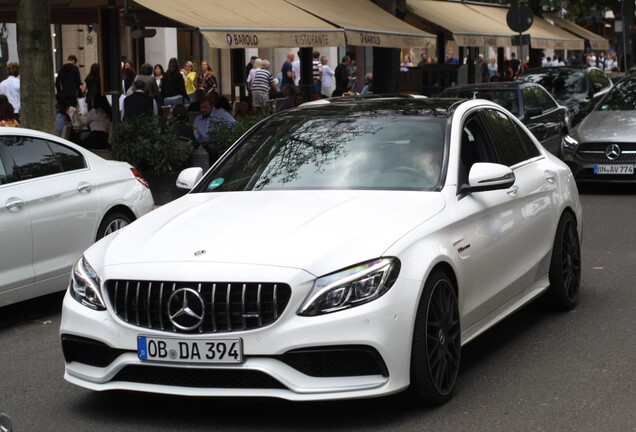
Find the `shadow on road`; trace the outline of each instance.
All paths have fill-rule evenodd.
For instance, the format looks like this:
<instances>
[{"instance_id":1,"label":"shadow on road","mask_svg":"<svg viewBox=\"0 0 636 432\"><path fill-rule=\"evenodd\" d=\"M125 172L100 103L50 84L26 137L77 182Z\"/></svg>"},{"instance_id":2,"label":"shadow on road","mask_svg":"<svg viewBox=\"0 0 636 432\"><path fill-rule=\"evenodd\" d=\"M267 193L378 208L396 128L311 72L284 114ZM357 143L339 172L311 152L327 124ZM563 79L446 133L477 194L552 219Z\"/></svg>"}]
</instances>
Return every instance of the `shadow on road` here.
<instances>
[{"instance_id":1,"label":"shadow on road","mask_svg":"<svg viewBox=\"0 0 636 432\"><path fill-rule=\"evenodd\" d=\"M36 320L60 313L62 306L63 299L65 291L60 292L44 296L3 307L0 310L0 329L7 328L25 322Z\"/></svg>"}]
</instances>

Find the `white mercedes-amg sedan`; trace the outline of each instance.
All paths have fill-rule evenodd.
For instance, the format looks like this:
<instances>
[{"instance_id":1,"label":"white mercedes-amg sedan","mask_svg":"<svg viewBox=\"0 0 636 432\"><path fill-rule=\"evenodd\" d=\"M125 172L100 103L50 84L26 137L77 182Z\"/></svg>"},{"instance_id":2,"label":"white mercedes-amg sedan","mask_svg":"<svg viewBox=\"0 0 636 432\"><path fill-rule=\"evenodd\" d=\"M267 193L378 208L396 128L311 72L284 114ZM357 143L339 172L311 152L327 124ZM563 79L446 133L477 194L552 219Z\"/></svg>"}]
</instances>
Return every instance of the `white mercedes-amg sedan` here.
<instances>
[{"instance_id":1,"label":"white mercedes-amg sedan","mask_svg":"<svg viewBox=\"0 0 636 432\"><path fill-rule=\"evenodd\" d=\"M147 184L139 172L127 163L105 160L86 149L53 135L29 129L0 127L0 307L65 289L74 263L84 250L97 240L129 224L154 209L154 202Z\"/></svg>"},{"instance_id":2,"label":"white mercedes-amg sedan","mask_svg":"<svg viewBox=\"0 0 636 432\"><path fill-rule=\"evenodd\" d=\"M537 297L546 294L556 308L567 310L576 306L580 288L582 207L570 169L546 151L515 117L498 105L485 100L378 98L343 98L284 111L261 122L235 143L204 176L198 167L185 170L176 182L191 192L89 248L75 264L64 301L60 333L65 362L65 380L96 391L117 389L192 396L265 396L299 401L372 397L404 391L415 402L438 405L451 397L459 371L462 346Z\"/></svg>"}]
</instances>

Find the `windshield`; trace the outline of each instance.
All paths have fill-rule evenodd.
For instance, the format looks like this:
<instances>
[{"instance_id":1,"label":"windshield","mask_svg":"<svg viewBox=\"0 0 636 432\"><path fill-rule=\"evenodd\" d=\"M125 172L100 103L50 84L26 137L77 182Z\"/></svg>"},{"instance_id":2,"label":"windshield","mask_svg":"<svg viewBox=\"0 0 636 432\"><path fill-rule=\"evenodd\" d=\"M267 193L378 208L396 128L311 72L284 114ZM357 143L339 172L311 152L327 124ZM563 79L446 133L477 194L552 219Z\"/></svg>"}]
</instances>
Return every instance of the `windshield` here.
<instances>
[{"instance_id":1,"label":"windshield","mask_svg":"<svg viewBox=\"0 0 636 432\"><path fill-rule=\"evenodd\" d=\"M632 78L633 79L627 79L620 82L613 87L597 106L596 111L617 111L636 110L636 79Z\"/></svg>"},{"instance_id":2,"label":"windshield","mask_svg":"<svg viewBox=\"0 0 636 432\"><path fill-rule=\"evenodd\" d=\"M373 112L357 113L345 112L323 117L311 112L274 117L262 124L210 173L202 183L199 192L252 191L292 189L379 189L434 190L438 184L442 169L446 118L432 117L383 110L380 115Z\"/></svg>"},{"instance_id":3,"label":"windshield","mask_svg":"<svg viewBox=\"0 0 636 432\"><path fill-rule=\"evenodd\" d=\"M515 115L519 115L518 91L514 89L451 89L443 91L441 97L454 97L470 99L486 99L494 102L505 108Z\"/></svg>"},{"instance_id":4,"label":"windshield","mask_svg":"<svg viewBox=\"0 0 636 432\"><path fill-rule=\"evenodd\" d=\"M540 84L554 96L559 97L581 93L586 93L585 72L581 70L569 71L564 70L557 72L549 72L526 75L525 79L526 81Z\"/></svg>"}]
</instances>

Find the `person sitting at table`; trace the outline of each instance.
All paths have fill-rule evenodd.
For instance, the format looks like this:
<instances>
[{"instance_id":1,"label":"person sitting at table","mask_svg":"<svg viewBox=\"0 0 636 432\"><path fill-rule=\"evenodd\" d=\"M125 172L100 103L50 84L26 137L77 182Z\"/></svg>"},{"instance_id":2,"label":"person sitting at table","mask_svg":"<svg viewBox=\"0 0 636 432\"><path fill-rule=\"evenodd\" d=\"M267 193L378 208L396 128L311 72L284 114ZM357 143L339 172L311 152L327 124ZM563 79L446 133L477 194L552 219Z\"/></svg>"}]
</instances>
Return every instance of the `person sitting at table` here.
<instances>
[{"instance_id":1,"label":"person sitting at table","mask_svg":"<svg viewBox=\"0 0 636 432\"><path fill-rule=\"evenodd\" d=\"M93 107L86 116L85 124L90 131L87 137L83 139L78 143L83 147L91 149L108 149L109 145L108 141L110 128L112 117L112 111L110 106L106 97L102 95L96 95L93 100Z\"/></svg>"}]
</instances>

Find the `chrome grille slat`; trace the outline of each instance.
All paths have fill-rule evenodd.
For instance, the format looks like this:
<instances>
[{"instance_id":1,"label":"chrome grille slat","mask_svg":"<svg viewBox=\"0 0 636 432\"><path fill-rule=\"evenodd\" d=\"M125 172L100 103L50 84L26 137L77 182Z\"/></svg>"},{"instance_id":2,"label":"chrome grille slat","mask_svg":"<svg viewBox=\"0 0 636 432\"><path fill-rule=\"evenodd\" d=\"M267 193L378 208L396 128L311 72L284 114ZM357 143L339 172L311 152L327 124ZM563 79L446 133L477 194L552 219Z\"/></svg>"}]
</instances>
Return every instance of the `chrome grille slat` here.
<instances>
[{"instance_id":1,"label":"chrome grille slat","mask_svg":"<svg viewBox=\"0 0 636 432\"><path fill-rule=\"evenodd\" d=\"M140 324L139 313L140 309L139 300L140 286L140 282L137 283L135 298L135 309L136 323L138 327Z\"/></svg>"},{"instance_id":2,"label":"chrome grille slat","mask_svg":"<svg viewBox=\"0 0 636 432\"><path fill-rule=\"evenodd\" d=\"M256 302L257 307L258 321L258 326L261 327L262 325L262 310L261 305L262 297L261 299L262 285L258 283L257 294L257 304Z\"/></svg>"},{"instance_id":3,"label":"chrome grille slat","mask_svg":"<svg viewBox=\"0 0 636 432\"><path fill-rule=\"evenodd\" d=\"M147 314L148 328L152 328L151 306L152 283L152 282L150 282L148 287L147 306Z\"/></svg>"},{"instance_id":4,"label":"chrome grille slat","mask_svg":"<svg viewBox=\"0 0 636 432\"><path fill-rule=\"evenodd\" d=\"M226 310L227 330L228 332L232 330L231 321L231 307L230 309L231 301L231 284L228 283L227 287L226 298Z\"/></svg>"},{"instance_id":5,"label":"chrome grille slat","mask_svg":"<svg viewBox=\"0 0 636 432\"><path fill-rule=\"evenodd\" d=\"M247 328L247 324L245 315L246 313L246 284L243 284L242 289L241 315L242 323L242 328L245 329Z\"/></svg>"},{"instance_id":6,"label":"chrome grille slat","mask_svg":"<svg viewBox=\"0 0 636 432\"><path fill-rule=\"evenodd\" d=\"M210 334L242 331L255 329L270 325L277 320L288 305L291 295L291 288L285 284L250 282L184 282L166 281L110 280L105 282L106 297L117 317L131 325L141 328L180 333ZM205 306L203 311L204 315L202 325L191 330L181 330L174 326L169 319L168 303L172 293L183 288L193 289L199 293Z\"/></svg>"},{"instance_id":7,"label":"chrome grille slat","mask_svg":"<svg viewBox=\"0 0 636 432\"><path fill-rule=\"evenodd\" d=\"M215 308L216 302L215 304L216 292L216 284L213 284L212 290L211 307L211 314L212 328L215 333L219 330L217 328L216 317Z\"/></svg>"},{"instance_id":8,"label":"chrome grille slat","mask_svg":"<svg viewBox=\"0 0 636 432\"><path fill-rule=\"evenodd\" d=\"M624 143L602 142L593 142L591 143L581 143L578 148L576 153L579 158L584 161L589 162L618 163L632 162L636 161L636 143ZM606 149L613 144L615 144L619 146L621 150L620 156L614 160L610 160L606 155Z\"/></svg>"}]
</instances>

